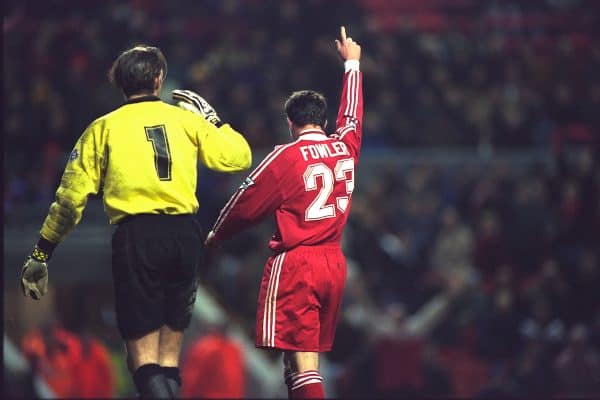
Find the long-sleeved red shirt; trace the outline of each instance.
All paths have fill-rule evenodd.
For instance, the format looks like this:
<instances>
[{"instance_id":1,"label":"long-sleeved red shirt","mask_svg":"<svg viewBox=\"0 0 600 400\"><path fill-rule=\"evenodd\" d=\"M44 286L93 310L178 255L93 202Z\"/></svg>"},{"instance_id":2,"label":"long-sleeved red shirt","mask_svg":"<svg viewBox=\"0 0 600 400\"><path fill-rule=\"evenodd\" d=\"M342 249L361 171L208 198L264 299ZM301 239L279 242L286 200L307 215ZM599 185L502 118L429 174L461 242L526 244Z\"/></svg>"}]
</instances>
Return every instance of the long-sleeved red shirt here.
<instances>
[{"instance_id":1,"label":"long-sleeved red shirt","mask_svg":"<svg viewBox=\"0 0 600 400\"><path fill-rule=\"evenodd\" d=\"M277 229L268 246L276 252L285 251L300 245L338 244L351 207L351 197L354 186L354 173L359 157L362 135L363 100L362 93L362 75L357 66L351 66L347 64L339 108L337 116L335 133L329 136L322 130L312 129L300 132L298 139L293 142L275 147L246 179L222 210L213 228L214 241L223 240L258 222L268 215L275 215Z\"/></svg>"}]
</instances>

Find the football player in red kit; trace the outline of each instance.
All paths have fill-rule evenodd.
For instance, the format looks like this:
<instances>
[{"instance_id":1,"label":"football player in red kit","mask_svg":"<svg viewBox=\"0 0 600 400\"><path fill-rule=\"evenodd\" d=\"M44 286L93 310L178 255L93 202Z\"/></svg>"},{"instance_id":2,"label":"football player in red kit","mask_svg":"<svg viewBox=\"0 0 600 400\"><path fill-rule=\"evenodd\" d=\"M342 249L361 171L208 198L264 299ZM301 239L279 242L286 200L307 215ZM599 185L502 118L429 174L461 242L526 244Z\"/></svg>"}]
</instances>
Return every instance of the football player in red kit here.
<instances>
[{"instance_id":1,"label":"football player in red kit","mask_svg":"<svg viewBox=\"0 0 600 400\"><path fill-rule=\"evenodd\" d=\"M273 252L266 265L260 289L256 322L256 346L264 348L274 348L284 352L285 378L290 398L324 398L322 378L318 370L318 353L331 350L346 277L346 261L340 247L342 232L349 214L354 183L354 173L360 152L363 113L362 76L359 67L361 48L341 27L341 39L336 41L337 50L344 61L345 71L335 133L328 136L325 131L327 110L325 99L321 94L306 90L293 93L284 105L293 142L275 147L248 177L222 210L207 239L207 245L223 240L273 214L276 220L277 230L268 244Z\"/></svg>"}]
</instances>

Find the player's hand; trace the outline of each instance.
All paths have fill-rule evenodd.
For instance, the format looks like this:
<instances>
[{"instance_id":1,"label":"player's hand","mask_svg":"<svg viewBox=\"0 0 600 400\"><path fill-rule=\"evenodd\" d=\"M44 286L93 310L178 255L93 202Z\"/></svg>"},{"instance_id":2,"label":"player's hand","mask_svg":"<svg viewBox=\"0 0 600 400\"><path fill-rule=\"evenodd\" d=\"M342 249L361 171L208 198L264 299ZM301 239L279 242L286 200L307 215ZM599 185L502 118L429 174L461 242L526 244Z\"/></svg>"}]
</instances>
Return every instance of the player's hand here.
<instances>
[{"instance_id":1,"label":"player's hand","mask_svg":"<svg viewBox=\"0 0 600 400\"><path fill-rule=\"evenodd\" d=\"M340 40L335 40L338 52L344 61L351 60L360 60L361 54L361 48L359 44L354 41L351 37L347 37L345 27L341 25L340 32Z\"/></svg>"},{"instance_id":2,"label":"player's hand","mask_svg":"<svg viewBox=\"0 0 600 400\"><path fill-rule=\"evenodd\" d=\"M177 103L179 107L198 114L204 117L208 121L217 126L221 121L214 108L202 97L193 91L176 89L172 91L172 97Z\"/></svg>"},{"instance_id":3,"label":"player's hand","mask_svg":"<svg viewBox=\"0 0 600 400\"><path fill-rule=\"evenodd\" d=\"M30 256L25 262L22 269L21 280L21 285L24 296L33 298L33 299L38 300L48 292L48 272L47 263L36 259Z\"/></svg>"}]
</instances>

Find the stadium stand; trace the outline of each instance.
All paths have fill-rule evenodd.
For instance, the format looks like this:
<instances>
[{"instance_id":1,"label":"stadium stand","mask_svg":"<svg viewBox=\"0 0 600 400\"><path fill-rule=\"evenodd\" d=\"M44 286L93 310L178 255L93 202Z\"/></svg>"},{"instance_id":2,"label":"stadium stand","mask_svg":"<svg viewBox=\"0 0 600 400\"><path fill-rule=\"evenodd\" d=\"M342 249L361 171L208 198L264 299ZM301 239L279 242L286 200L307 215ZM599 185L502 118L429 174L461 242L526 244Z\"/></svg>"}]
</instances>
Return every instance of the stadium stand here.
<instances>
[{"instance_id":1,"label":"stadium stand","mask_svg":"<svg viewBox=\"0 0 600 400\"><path fill-rule=\"evenodd\" d=\"M281 102L293 89L310 88L324 92L334 113L340 65L330 47L337 25L347 22L365 50L365 141L350 220L343 242L350 262L343 312L333 352L325 358L325 390L330 397L451 395L463 397L600 396L600 251L600 116L600 14L593 0L463 0L249 1L107 1L74 8L71 0L38 3L8 1L4 22L4 101L5 339L15 348L28 330L42 323L43 314L28 322L19 317L19 310L31 310L17 291L18 268L36 234L34 226L46 212L71 146L88 121L112 109L122 101L105 79L113 56L136 41L160 45L170 62L165 92L180 86L196 90L212 102L222 116L247 135L258 159L275 144L288 140ZM213 255L202 275L203 294L198 297L194 327L186 341L186 350L216 322L228 321L229 333L242 348L246 367L245 395L261 397L285 396L278 357L254 351L252 341L258 285L271 227L267 224L230 242ZM94 199L71 243L58 251L50 271L51 284L60 286L63 298L48 300L51 311L70 331L93 331L110 350L118 382L121 348L114 332L108 263L109 230L98 199ZM201 206L199 220L208 227L242 176L221 177L202 169L199 191L211 194ZM62 273L79 254L90 254L89 266L72 282ZM32 393L32 380L20 379L14 393ZM116 395L132 396L132 387L117 382ZM94 300L73 302L88 292Z\"/></svg>"}]
</instances>

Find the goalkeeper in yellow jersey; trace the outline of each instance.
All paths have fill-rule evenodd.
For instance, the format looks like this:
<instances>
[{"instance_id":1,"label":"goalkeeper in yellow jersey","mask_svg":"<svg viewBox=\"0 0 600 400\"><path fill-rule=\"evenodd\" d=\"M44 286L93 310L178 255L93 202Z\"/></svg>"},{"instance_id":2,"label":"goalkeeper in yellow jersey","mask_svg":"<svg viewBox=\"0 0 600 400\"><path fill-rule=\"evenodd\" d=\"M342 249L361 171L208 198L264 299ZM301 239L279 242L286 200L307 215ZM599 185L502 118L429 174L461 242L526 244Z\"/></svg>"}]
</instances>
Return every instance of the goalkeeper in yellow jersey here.
<instances>
[{"instance_id":1,"label":"goalkeeper in yellow jersey","mask_svg":"<svg viewBox=\"0 0 600 400\"><path fill-rule=\"evenodd\" d=\"M114 111L95 120L86 128L70 154L56 197L42 226L39 240L23 266L21 284L25 295L38 299L47 292L48 279L47 264L54 249L80 221L89 195L103 191L104 206L111 223L117 225L112 238L112 267L118 328L126 344L129 367L139 394L143 397L175 397L181 384L178 367L183 331L189 326L197 285L197 276L204 238L194 216L199 206L196 193L198 159L210 169L223 172L236 172L248 169L251 164L251 151L245 139L229 125L222 123L214 109L200 96L188 90L175 90L172 95L179 107L162 102L158 96L167 72L166 60L159 48L141 45L125 51L116 59L109 72L109 79L125 94L126 102Z\"/></svg>"}]
</instances>

